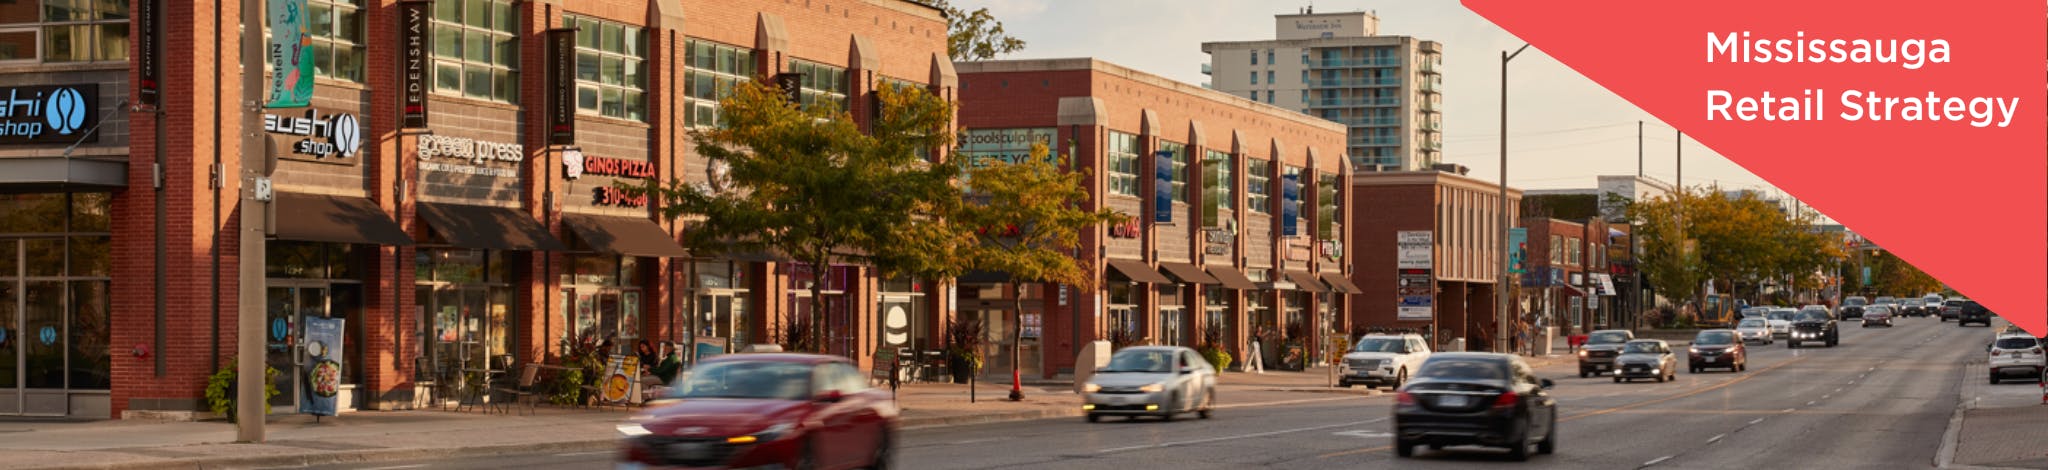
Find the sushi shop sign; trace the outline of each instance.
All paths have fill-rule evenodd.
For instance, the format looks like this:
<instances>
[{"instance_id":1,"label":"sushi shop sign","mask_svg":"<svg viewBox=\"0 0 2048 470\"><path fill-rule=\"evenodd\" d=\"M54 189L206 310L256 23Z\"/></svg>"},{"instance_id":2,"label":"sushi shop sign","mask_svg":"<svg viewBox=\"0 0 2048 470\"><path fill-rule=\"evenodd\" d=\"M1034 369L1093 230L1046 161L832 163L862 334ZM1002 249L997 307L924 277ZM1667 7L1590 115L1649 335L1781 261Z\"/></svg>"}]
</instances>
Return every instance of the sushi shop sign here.
<instances>
[{"instance_id":1,"label":"sushi shop sign","mask_svg":"<svg viewBox=\"0 0 2048 470\"><path fill-rule=\"evenodd\" d=\"M307 107L301 114L264 114L263 119L263 130L270 135L271 154L282 159L298 160L347 165L354 165L358 162L364 133L363 124L357 115L350 113L333 113Z\"/></svg>"},{"instance_id":2,"label":"sushi shop sign","mask_svg":"<svg viewBox=\"0 0 2048 470\"><path fill-rule=\"evenodd\" d=\"M69 85L0 87L0 144L71 144L96 141L97 133L91 131L99 122L99 88L97 84L75 84Z\"/></svg>"}]
</instances>

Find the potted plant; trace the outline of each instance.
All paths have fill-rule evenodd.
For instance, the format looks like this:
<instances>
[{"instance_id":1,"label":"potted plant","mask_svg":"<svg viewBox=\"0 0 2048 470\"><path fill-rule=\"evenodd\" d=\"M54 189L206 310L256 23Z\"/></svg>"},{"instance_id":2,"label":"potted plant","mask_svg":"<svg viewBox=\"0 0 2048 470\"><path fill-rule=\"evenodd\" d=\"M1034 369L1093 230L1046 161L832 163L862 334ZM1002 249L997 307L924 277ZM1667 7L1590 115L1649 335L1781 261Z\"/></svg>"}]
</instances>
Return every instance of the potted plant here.
<instances>
[{"instance_id":1,"label":"potted plant","mask_svg":"<svg viewBox=\"0 0 2048 470\"><path fill-rule=\"evenodd\" d=\"M977 373L982 364L981 349L984 336L983 327L978 320L961 320L956 318L948 321L947 328L948 348L947 346L948 367L954 383L959 384L968 383L969 379Z\"/></svg>"},{"instance_id":2,"label":"potted plant","mask_svg":"<svg viewBox=\"0 0 2048 470\"><path fill-rule=\"evenodd\" d=\"M210 409L213 413L226 417L230 423L236 422L237 370L235 361L231 360L209 378L204 392ZM264 414L268 415L271 410L268 400L282 393L275 386L274 379L281 373L274 368L266 366Z\"/></svg>"},{"instance_id":3,"label":"potted plant","mask_svg":"<svg viewBox=\"0 0 2048 470\"><path fill-rule=\"evenodd\" d=\"M1218 371L1226 370L1234 358L1226 351L1222 344L1222 333L1221 328L1210 327L1204 333L1204 337L1201 352L1202 357L1206 360Z\"/></svg>"}]
</instances>

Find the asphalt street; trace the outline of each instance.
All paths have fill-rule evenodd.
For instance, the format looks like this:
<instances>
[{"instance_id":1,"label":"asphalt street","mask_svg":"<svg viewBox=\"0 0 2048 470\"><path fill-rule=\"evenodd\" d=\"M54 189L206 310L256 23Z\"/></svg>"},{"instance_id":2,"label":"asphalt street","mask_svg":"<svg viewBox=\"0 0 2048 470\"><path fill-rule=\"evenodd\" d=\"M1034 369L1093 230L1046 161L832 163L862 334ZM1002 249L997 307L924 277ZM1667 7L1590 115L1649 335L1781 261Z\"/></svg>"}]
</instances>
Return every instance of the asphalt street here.
<instances>
[{"instance_id":1,"label":"asphalt street","mask_svg":"<svg viewBox=\"0 0 2048 470\"><path fill-rule=\"evenodd\" d=\"M1059 469L1414 468L1510 467L1592 469L1842 468L1847 469L1932 468L1958 398L1960 370L1967 359L1978 357L1992 333L1987 327L1961 328L1929 318L1910 318L1891 328L1862 328L1858 322L1842 322L1842 344L1833 348L1752 345L1748 372L1681 373L1677 381L1616 383L1605 377L1579 378L1571 361L1537 369L1540 376L1555 380L1560 412L1558 453L1515 464L1497 450L1455 447L1439 451L1421 450L1412 460L1393 457L1389 432L1391 397L1295 393L1305 398L1268 406L1224 408L1207 421L1188 416L1178 421L1108 419L1095 425L1073 418L906 430L902 436L899 467L913 469L1055 468ZM355 468L604 468L610 453L501 455L478 459L383 463ZM1219 391L1218 402L1227 406L1234 394L1280 393L1225 388Z\"/></svg>"}]
</instances>

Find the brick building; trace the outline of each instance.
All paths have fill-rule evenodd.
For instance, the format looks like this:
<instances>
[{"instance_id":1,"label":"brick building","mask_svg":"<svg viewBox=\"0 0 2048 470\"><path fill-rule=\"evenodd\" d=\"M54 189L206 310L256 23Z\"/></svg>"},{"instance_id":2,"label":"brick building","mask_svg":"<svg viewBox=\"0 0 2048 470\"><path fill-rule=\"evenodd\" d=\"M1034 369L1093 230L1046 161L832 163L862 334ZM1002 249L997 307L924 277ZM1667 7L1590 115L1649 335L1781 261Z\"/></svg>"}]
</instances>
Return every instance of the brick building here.
<instances>
[{"instance_id":1,"label":"brick building","mask_svg":"<svg viewBox=\"0 0 2048 470\"><path fill-rule=\"evenodd\" d=\"M1097 291L1083 291L1064 286L1011 283L1002 273L980 273L960 278L958 315L987 322L993 343L988 370L1009 371L1009 328L1023 327L1023 373L1046 377L1071 373L1076 351L1090 340L1117 340L1197 346L1212 329L1234 357L1243 358L1248 334L1264 329L1272 335L1263 347L1268 365L1282 366L1290 345L1299 345L1304 357L1313 357L1320 332L1343 331L1341 312L1355 288L1346 277L1344 235L1352 228L1344 127L1287 110L1091 59L1084 58L959 63L963 158L1023 158L1033 142L1044 144L1087 176L1092 208L1107 209L1132 217L1131 223L1083 233L1080 251L1100 282ZM1023 299L1021 320L1012 320L1010 298Z\"/></svg>"},{"instance_id":2,"label":"brick building","mask_svg":"<svg viewBox=\"0 0 2048 470\"><path fill-rule=\"evenodd\" d=\"M820 311L833 327L832 352L866 358L884 332L880 311L901 312L928 327L943 305L925 281L880 279L858 266L794 267L763 256L692 257L674 242L685 227L656 218L652 205L609 188L614 181L705 180L711 170L687 141L686 129L715 123L718 98L735 82L800 72L805 103L837 102L863 122L872 112L872 89L889 82L922 87L951 98L956 81L946 54L945 21L938 10L905 0L729 1L308 0L315 81L309 107L265 109L265 130L241 128L238 3L149 1L75 2L40 0L0 8L0 96L55 114L0 113L8 134L0 137L0 414L115 418L134 413L184 415L203 408L204 379L234 356L242 158L235 142L245 130L267 134L277 227L268 244L268 362L286 374L299 374L307 318L344 318L342 409L403 409L437 400L461 371L546 359L569 333L617 336L622 351L640 339L700 342L699 350L718 353L765 340L779 313ZM274 412L295 412L299 380L280 380ZM827 299L810 299L801 286L827 281Z\"/></svg>"},{"instance_id":3,"label":"brick building","mask_svg":"<svg viewBox=\"0 0 2048 470\"><path fill-rule=\"evenodd\" d=\"M1357 175L1353 180L1353 218L1356 228L1351 233L1353 278L1364 292L1349 311L1354 330L1411 331L1429 335L1434 343L1442 346L1457 338L1466 338L1468 350L1489 350L1497 328L1494 324L1501 237L1498 185L1451 172L1388 172ZM1521 191L1509 188L1509 218L1517 217ZM1404 235L1412 238L1410 251L1399 249Z\"/></svg>"},{"instance_id":4,"label":"brick building","mask_svg":"<svg viewBox=\"0 0 2048 470\"><path fill-rule=\"evenodd\" d=\"M1524 311L1547 319L1545 324L1557 327L1562 334L1575 334L1609 324L1618 291L1609 268L1611 241L1620 233L1598 217L1581 222L1549 218L1529 217L1521 219L1521 226L1528 231L1526 262L1527 272L1520 276L1520 296L1517 301Z\"/></svg>"}]
</instances>

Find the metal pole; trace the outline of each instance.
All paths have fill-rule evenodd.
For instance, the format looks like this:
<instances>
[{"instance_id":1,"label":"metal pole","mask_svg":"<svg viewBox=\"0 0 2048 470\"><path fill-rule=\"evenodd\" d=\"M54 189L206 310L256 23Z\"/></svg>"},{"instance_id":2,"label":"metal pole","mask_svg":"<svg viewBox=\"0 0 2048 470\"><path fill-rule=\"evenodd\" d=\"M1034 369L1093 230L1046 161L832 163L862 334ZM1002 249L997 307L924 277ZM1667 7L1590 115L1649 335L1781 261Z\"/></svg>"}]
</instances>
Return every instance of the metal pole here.
<instances>
[{"instance_id":1,"label":"metal pole","mask_svg":"<svg viewBox=\"0 0 2048 470\"><path fill-rule=\"evenodd\" d=\"M256 183L264 176L266 142L260 131L264 72L264 2L260 0L242 0L241 89L243 111L241 115L241 194L239 224L239 270L237 340L237 394L236 398L237 440L241 442L264 442L265 392L267 380L264 347L266 293L264 287L266 203L257 198Z\"/></svg>"},{"instance_id":2,"label":"metal pole","mask_svg":"<svg viewBox=\"0 0 2048 470\"><path fill-rule=\"evenodd\" d=\"M1638 177L1645 177L1644 164L1644 122L1639 119L1638 126Z\"/></svg>"},{"instance_id":3,"label":"metal pole","mask_svg":"<svg viewBox=\"0 0 2048 470\"><path fill-rule=\"evenodd\" d=\"M1509 304L1506 293L1509 285L1508 234L1511 226L1509 212L1507 145L1508 76L1507 67L1509 61L1528 48L1530 44L1525 44L1511 53L1503 50L1501 58L1501 93L1499 178L1497 251L1495 255L1498 269L1495 290L1495 338L1494 351L1503 352L1509 348Z\"/></svg>"}]
</instances>

